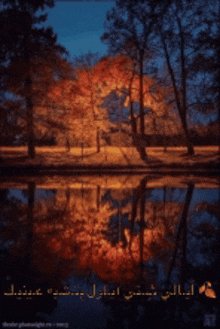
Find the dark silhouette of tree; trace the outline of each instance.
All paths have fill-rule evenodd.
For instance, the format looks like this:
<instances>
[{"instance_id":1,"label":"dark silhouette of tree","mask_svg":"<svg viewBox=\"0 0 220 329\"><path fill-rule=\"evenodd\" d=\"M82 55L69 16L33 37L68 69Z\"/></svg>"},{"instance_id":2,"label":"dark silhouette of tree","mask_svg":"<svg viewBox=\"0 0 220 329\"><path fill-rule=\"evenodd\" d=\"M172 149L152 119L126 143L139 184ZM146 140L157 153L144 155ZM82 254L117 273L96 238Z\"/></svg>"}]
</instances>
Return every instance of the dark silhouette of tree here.
<instances>
[{"instance_id":1,"label":"dark silhouette of tree","mask_svg":"<svg viewBox=\"0 0 220 329\"><path fill-rule=\"evenodd\" d=\"M220 25L219 21L220 9L220 5L219 1L214 1L209 7L208 15L206 15L202 30L197 34L195 40L195 44L199 51L196 55L190 67L190 70L194 79L200 80L202 79L199 86L200 92L197 96L196 100L197 109L198 111L208 115L213 112L220 114L220 92L220 66L219 62L220 52Z\"/></svg>"},{"instance_id":2,"label":"dark silhouette of tree","mask_svg":"<svg viewBox=\"0 0 220 329\"><path fill-rule=\"evenodd\" d=\"M140 130L142 140L146 129L144 122L145 111L143 104L143 78L146 67L146 62L154 61L160 70L158 77L158 83L165 83L172 87L173 93L173 106L179 114L189 156L194 153L193 142L189 127L190 116L195 116L199 110L208 114L219 108L219 22L218 18L219 12L218 0L213 2L184 0L153 1L149 0L131 1L118 0L113 8L107 13L105 25L106 32L101 38L108 44L110 53L124 53L134 60L139 72L140 82L139 89L140 95L139 99L140 109ZM162 71L161 62L166 63L167 77ZM132 120L133 130L136 129L134 120ZM131 117L133 103L131 99ZM206 74L206 79L200 74ZM144 148L141 156L144 158Z\"/></svg>"},{"instance_id":3,"label":"dark silhouette of tree","mask_svg":"<svg viewBox=\"0 0 220 329\"><path fill-rule=\"evenodd\" d=\"M46 93L49 86L66 75L70 67L63 55L68 53L63 46L57 45L57 37L51 28L39 27L35 25L46 21L47 15L37 15L39 9L43 10L47 7L53 7L53 1L49 0L29 1L15 1L5 0L0 12L1 36L0 67L3 75L1 87L5 90L13 93L24 102L26 109L26 128L27 134L28 156L34 159L35 155L34 130L34 125L35 109Z\"/></svg>"},{"instance_id":4,"label":"dark silhouette of tree","mask_svg":"<svg viewBox=\"0 0 220 329\"><path fill-rule=\"evenodd\" d=\"M157 11L160 10L161 15L165 8L165 4L163 7L160 1L152 1L145 2L141 1L133 2L135 1L128 1L120 0L116 2L116 6L107 12L105 27L106 32L103 35L101 39L108 44L110 52L117 53L124 53L135 62L139 75L139 103L140 125L140 155L143 160L147 159L144 140L145 128L145 122L144 95L143 90L144 66L147 60L149 61L151 56L148 44L149 42L149 38L157 19L159 16ZM158 6L159 2L160 2L160 6ZM132 120L134 127L134 119L133 122Z\"/></svg>"},{"instance_id":5,"label":"dark silhouette of tree","mask_svg":"<svg viewBox=\"0 0 220 329\"><path fill-rule=\"evenodd\" d=\"M170 265L169 272L168 272L166 284L169 285L170 281L170 277L176 260L178 250L178 246L180 242L180 238L182 234L182 248L183 252L182 252L181 273L181 282L182 286L184 286L185 280L186 262L186 258L187 254L186 255L187 241L187 218L190 204L192 197L194 186L194 184L189 184L187 191L186 197L182 214L178 230L176 237L176 242L175 249L173 255L172 261Z\"/></svg>"},{"instance_id":6,"label":"dark silhouette of tree","mask_svg":"<svg viewBox=\"0 0 220 329\"><path fill-rule=\"evenodd\" d=\"M175 1L171 1L165 15L158 20L155 28L154 35L155 47L162 50L161 54L165 59L169 76L173 90L175 102L175 106L179 114L183 130L185 135L188 152L191 156L194 152L192 139L189 129L189 117L196 114L196 110L201 110L205 107L209 115L211 109L210 102L207 105L207 96L211 87L208 78L201 77L202 67L204 67L204 63L198 66L199 59L212 57L213 50L211 45L213 37L216 33L216 24L218 20L214 12L217 5L213 0L212 4L205 1L191 1L187 0ZM211 64L206 61L206 72L208 72L208 67ZM212 62L210 70L214 70L215 65ZM196 65L198 74L196 74Z\"/></svg>"}]
</instances>

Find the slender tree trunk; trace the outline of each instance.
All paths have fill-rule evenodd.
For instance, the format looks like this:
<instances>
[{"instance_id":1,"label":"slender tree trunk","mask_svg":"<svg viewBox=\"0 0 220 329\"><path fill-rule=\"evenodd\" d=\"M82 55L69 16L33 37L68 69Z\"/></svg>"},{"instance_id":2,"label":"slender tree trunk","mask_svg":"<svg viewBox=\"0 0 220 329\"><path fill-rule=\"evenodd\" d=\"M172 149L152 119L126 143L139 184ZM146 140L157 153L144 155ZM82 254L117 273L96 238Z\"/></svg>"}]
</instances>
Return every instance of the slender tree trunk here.
<instances>
[{"instance_id":1,"label":"slender tree trunk","mask_svg":"<svg viewBox=\"0 0 220 329\"><path fill-rule=\"evenodd\" d=\"M123 241L122 240L122 235L123 237L122 230L123 229L122 222L122 209L121 200L119 200L118 216L119 220L119 242Z\"/></svg>"},{"instance_id":2,"label":"slender tree trunk","mask_svg":"<svg viewBox=\"0 0 220 329\"><path fill-rule=\"evenodd\" d=\"M134 116L133 105L133 101L130 101L130 108L131 122L132 134L133 144L136 148L140 155L141 159L143 159L143 146L142 148L143 141L141 137L140 138L140 133L138 136L137 129L137 124L136 120ZM145 146L144 148L144 153L145 151Z\"/></svg>"},{"instance_id":3,"label":"slender tree trunk","mask_svg":"<svg viewBox=\"0 0 220 329\"><path fill-rule=\"evenodd\" d=\"M182 123L186 138L188 152L186 152L190 155L193 155L194 153L193 145L192 145L188 129L186 120L187 110L187 93L186 76L187 78L185 59L186 59L185 52L185 43L184 34L182 30L182 26L179 18L177 15L177 20L179 28L180 38L180 43L181 63L181 69L182 95Z\"/></svg>"},{"instance_id":4,"label":"slender tree trunk","mask_svg":"<svg viewBox=\"0 0 220 329\"><path fill-rule=\"evenodd\" d=\"M182 222L183 229L182 227L183 233L182 250L182 254L181 269L181 273L180 282L183 290L186 280L186 273L187 255L187 217L186 215L183 219L183 224Z\"/></svg>"},{"instance_id":5,"label":"slender tree trunk","mask_svg":"<svg viewBox=\"0 0 220 329\"><path fill-rule=\"evenodd\" d=\"M29 44L29 37L31 37L27 34L24 39L24 47L25 51L24 56L24 60L26 64L26 70L25 91L25 99L26 103L27 119L27 139L28 153L28 157L33 159L35 156L34 133L34 113L33 92L32 88L31 67L31 48Z\"/></svg>"},{"instance_id":6,"label":"slender tree trunk","mask_svg":"<svg viewBox=\"0 0 220 329\"><path fill-rule=\"evenodd\" d=\"M70 147L69 136L67 136L66 139L66 152L69 152L70 151Z\"/></svg>"},{"instance_id":7,"label":"slender tree trunk","mask_svg":"<svg viewBox=\"0 0 220 329\"><path fill-rule=\"evenodd\" d=\"M140 155L141 159L146 160L147 157L145 149L145 143L144 138L145 128L144 115L143 94L143 55L141 59L142 65L140 65L140 70L142 73L142 77L140 77L140 125L140 129L142 133L138 134L137 129L137 122L135 117L134 114L133 102L131 94L132 83L134 75L134 71L129 87L129 92L130 110L131 122L132 136L133 144L136 148Z\"/></svg>"},{"instance_id":8,"label":"slender tree trunk","mask_svg":"<svg viewBox=\"0 0 220 329\"><path fill-rule=\"evenodd\" d=\"M175 97L175 100L177 108L186 139L187 147L189 156L194 154L194 150L193 145L191 142L186 121L187 110L186 101L186 78L185 63L184 52L183 48L184 46L184 42L182 39L181 44L181 68L182 84L182 88L183 104L181 104L180 98L179 91L177 87L176 80L173 69L171 65L171 60L170 56L168 52L167 45L161 29L160 28L161 39L163 46L169 73L171 78L173 88ZM183 34L182 37L183 39Z\"/></svg>"},{"instance_id":9,"label":"slender tree trunk","mask_svg":"<svg viewBox=\"0 0 220 329\"><path fill-rule=\"evenodd\" d=\"M35 152L34 133L34 107L31 94L32 90L31 82L31 78L29 76L26 81L27 94L26 99L27 120L27 137L28 153L28 157L33 159L34 157L35 159L36 152Z\"/></svg>"},{"instance_id":10,"label":"slender tree trunk","mask_svg":"<svg viewBox=\"0 0 220 329\"><path fill-rule=\"evenodd\" d=\"M193 155L194 153L194 148L192 143L191 140L188 129L187 125L186 120L182 119L182 125L185 135L186 141L187 151L188 155Z\"/></svg>"},{"instance_id":11,"label":"slender tree trunk","mask_svg":"<svg viewBox=\"0 0 220 329\"><path fill-rule=\"evenodd\" d=\"M132 205L131 218L130 235L129 251L131 251L131 247L133 239L134 233L134 229L135 221L137 214L137 209L138 203L140 196L140 187L136 188L138 189L135 189L133 197L134 199Z\"/></svg>"},{"instance_id":12,"label":"slender tree trunk","mask_svg":"<svg viewBox=\"0 0 220 329\"><path fill-rule=\"evenodd\" d=\"M146 160L147 158L145 146L145 139L144 141L145 133L145 125L144 118L145 120L144 111L143 92L143 75L144 77L143 70L143 52L141 49L139 53L140 57L139 61L140 71L139 79L140 85L140 92L139 96L140 108L140 135L139 139L140 147L140 155L142 160Z\"/></svg>"},{"instance_id":13,"label":"slender tree trunk","mask_svg":"<svg viewBox=\"0 0 220 329\"><path fill-rule=\"evenodd\" d=\"M170 279L173 268L174 267L177 254L179 241L180 241L181 233L185 225L185 230L186 228L186 224L189 208L193 193L194 185L195 184L190 183L188 187L186 197L183 211L180 222L179 229L177 233L176 240L176 244L173 256L172 262L171 262L167 278L166 283L167 289L170 283ZM183 274L184 270L182 265L181 278L181 283L183 287L184 278ZM183 239L184 247L185 249L186 247L186 242L187 244L186 236L186 234ZM186 264L186 254L183 253L184 256L182 260L184 265Z\"/></svg>"},{"instance_id":14,"label":"slender tree trunk","mask_svg":"<svg viewBox=\"0 0 220 329\"><path fill-rule=\"evenodd\" d=\"M90 86L90 101L93 115L94 121L97 121L97 114L95 113L94 100L93 88L91 76L91 70L90 72L90 80L89 78ZM100 128L101 127L97 126L96 131L96 146L97 152L98 154L101 150L100 137Z\"/></svg>"},{"instance_id":15,"label":"slender tree trunk","mask_svg":"<svg viewBox=\"0 0 220 329\"><path fill-rule=\"evenodd\" d=\"M146 192L145 185L145 180L142 180L141 185L141 190L140 209L140 270L141 270L140 274L141 278L143 277L144 261L143 263L144 255L144 235L145 217L145 203L146 203L145 199L146 195L145 190Z\"/></svg>"},{"instance_id":16,"label":"slender tree trunk","mask_svg":"<svg viewBox=\"0 0 220 329\"><path fill-rule=\"evenodd\" d=\"M130 100L130 110L131 122L132 136L133 144L136 148L137 146L137 125L136 120L134 116L133 103L134 102Z\"/></svg>"}]
</instances>

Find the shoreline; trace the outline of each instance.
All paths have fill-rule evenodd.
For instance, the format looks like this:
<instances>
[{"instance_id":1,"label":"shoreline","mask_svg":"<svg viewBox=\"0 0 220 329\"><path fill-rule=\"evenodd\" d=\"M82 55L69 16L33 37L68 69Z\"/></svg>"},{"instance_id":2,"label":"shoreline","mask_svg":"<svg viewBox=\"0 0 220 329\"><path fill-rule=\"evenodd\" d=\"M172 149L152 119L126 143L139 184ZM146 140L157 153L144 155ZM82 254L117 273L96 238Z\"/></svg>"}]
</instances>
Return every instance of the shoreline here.
<instances>
[{"instance_id":1,"label":"shoreline","mask_svg":"<svg viewBox=\"0 0 220 329\"><path fill-rule=\"evenodd\" d=\"M199 164L187 165L181 164L183 165L175 164L154 166L148 165L128 165L130 166L122 165L79 165L73 165L65 164L53 166L49 165L18 165L8 166L0 165L0 174L3 175L58 175L69 175L73 174L90 175L108 175L139 174L158 174L185 175L189 174L198 175L219 175L220 171L219 164L217 163L212 165L208 164L203 165Z\"/></svg>"},{"instance_id":2,"label":"shoreline","mask_svg":"<svg viewBox=\"0 0 220 329\"><path fill-rule=\"evenodd\" d=\"M0 158L0 174L6 175L27 174L50 174L86 174L141 174L145 173L176 174L193 174L215 175L220 174L220 150L218 146L206 147L195 147L195 154L190 156L185 153L186 149L177 147L171 148L165 152L159 147L146 148L147 158L145 162L139 158L140 156L135 148L110 147L103 148L98 154L94 149L90 148L84 149L84 154L82 155L79 148L71 148L70 152L65 152L65 149L53 147L37 147L35 159L31 159L27 157L27 151L26 147L1 147Z\"/></svg>"}]
</instances>

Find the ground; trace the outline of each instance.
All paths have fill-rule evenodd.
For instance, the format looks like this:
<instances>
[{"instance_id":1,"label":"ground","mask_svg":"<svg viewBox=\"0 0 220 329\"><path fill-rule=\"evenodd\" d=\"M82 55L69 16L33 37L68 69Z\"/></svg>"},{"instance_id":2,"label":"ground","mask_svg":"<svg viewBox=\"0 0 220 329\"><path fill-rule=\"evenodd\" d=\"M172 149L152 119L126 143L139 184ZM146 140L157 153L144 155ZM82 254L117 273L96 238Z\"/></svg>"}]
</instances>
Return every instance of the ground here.
<instances>
[{"instance_id":1,"label":"ground","mask_svg":"<svg viewBox=\"0 0 220 329\"><path fill-rule=\"evenodd\" d=\"M186 153L187 149L184 147L169 147L165 153L163 147L152 147L146 148L146 152L148 158L146 162L140 159L139 153L137 151L134 147L117 147L105 146L101 148L101 152L97 153L96 148L86 148L82 149L78 147L72 148L68 153L64 147L36 147L36 159L27 159L27 147L0 147L0 153L1 161L0 168L5 168L14 167L12 168L39 167L56 168L65 166L70 168L79 167L101 167L126 168L130 167L143 168L165 169L165 168L188 169L199 170L197 169L210 170L218 170L219 158L219 146L213 146L195 147L195 155L189 157Z\"/></svg>"}]
</instances>

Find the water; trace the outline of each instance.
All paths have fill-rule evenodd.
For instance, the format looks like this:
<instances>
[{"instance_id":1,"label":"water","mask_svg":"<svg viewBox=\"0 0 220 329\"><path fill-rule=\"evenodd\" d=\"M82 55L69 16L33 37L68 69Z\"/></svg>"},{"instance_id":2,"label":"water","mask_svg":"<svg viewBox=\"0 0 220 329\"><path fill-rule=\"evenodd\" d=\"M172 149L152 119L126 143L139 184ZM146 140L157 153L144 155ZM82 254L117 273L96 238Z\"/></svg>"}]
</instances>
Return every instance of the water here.
<instances>
[{"instance_id":1,"label":"water","mask_svg":"<svg viewBox=\"0 0 220 329\"><path fill-rule=\"evenodd\" d=\"M0 217L1 279L1 321L4 326L22 327L22 321L26 327L113 328L129 328L134 327L145 328L147 322L149 328L164 327L167 323L171 327L196 328L202 328L207 314L211 314L217 318L213 320L217 324L219 309L218 299L219 293L219 182L217 177L165 176L157 175L149 177L144 175L116 176L101 176L29 177L6 178L1 180L0 199L1 206ZM205 281L211 282L217 298L209 298L197 291ZM39 295L32 295L38 291Z\"/></svg>"}]
</instances>

